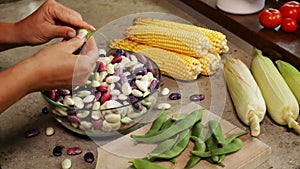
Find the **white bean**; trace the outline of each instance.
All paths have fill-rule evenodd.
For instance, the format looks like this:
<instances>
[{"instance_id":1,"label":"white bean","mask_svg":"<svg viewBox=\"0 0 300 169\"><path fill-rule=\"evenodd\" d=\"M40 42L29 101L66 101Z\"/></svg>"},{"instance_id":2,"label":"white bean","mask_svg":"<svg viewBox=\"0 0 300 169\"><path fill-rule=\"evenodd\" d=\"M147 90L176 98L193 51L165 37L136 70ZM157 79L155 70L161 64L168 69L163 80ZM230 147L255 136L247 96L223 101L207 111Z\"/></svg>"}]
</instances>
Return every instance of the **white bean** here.
<instances>
[{"instance_id":1,"label":"white bean","mask_svg":"<svg viewBox=\"0 0 300 169\"><path fill-rule=\"evenodd\" d=\"M122 86L122 93L126 95L130 95L132 91L132 89L129 83L127 82L125 82Z\"/></svg>"},{"instance_id":2,"label":"white bean","mask_svg":"<svg viewBox=\"0 0 300 169\"><path fill-rule=\"evenodd\" d=\"M67 158L63 160L61 164L62 169L70 169L72 165L72 163L71 159Z\"/></svg>"},{"instance_id":3,"label":"white bean","mask_svg":"<svg viewBox=\"0 0 300 169\"><path fill-rule=\"evenodd\" d=\"M170 90L169 89L165 87L165 88L162 89L161 94L161 95L165 96L169 94Z\"/></svg>"},{"instance_id":4,"label":"white bean","mask_svg":"<svg viewBox=\"0 0 300 169\"><path fill-rule=\"evenodd\" d=\"M133 93L131 94L137 97L142 97L143 95L144 94L140 91L136 89L133 89L131 93Z\"/></svg>"},{"instance_id":5,"label":"white bean","mask_svg":"<svg viewBox=\"0 0 300 169\"><path fill-rule=\"evenodd\" d=\"M116 114L112 113L113 114L108 114L105 116L105 120L110 123L115 123L120 121L121 119L121 115L120 114Z\"/></svg>"},{"instance_id":6,"label":"white bean","mask_svg":"<svg viewBox=\"0 0 300 169\"><path fill-rule=\"evenodd\" d=\"M95 96L93 95L88 95L90 96L86 96L83 100L84 103L88 103L92 102L95 98Z\"/></svg>"},{"instance_id":7,"label":"white bean","mask_svg":"<svg viewBox=\"0 0 300 169\"><path fill-rule=\"evenodd\" d=\"M171 108L171 105L168 103L161 103L157 105L157 108L161 110L166 110Z\"/></svg>"},{"instance_id":8,"label":"white bean","mask_svg":"<svg viewBox=\"0 0 300 169\"><path fill-rule=\"evenodd\" d=\"M74 102L74 104L78 109L82 109L84 106L83 100L79 97L74 97L72 98Z\"/></svg>"},{"instance_id":9,"label":"white bean","mask_svg":"<svg viewBox=\"0 0 300 169\"><path fill-rule=\"evenodd\" d=\"M45 134L48 136L52 136L55 132L54 128L52 127L47 127L45 131Z\"/></svg>"}]
</instances>

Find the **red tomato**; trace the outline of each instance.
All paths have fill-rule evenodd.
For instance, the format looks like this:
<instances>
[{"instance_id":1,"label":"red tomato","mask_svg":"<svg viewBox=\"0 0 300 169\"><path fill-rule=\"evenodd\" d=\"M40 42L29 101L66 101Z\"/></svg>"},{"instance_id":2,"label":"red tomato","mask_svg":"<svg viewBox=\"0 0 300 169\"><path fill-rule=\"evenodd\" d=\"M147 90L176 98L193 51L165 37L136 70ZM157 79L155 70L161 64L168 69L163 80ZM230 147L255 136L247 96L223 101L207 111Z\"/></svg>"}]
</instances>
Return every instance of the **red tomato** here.
<instances>
[{"instance_id":1,"label":"red tomato","mask_svg":"<svg viewBox=\"0 0 300 169\"><path fill-rule=\"evenodd\" d=\"M281 13L283 18L292 18L296 19L298 18L300 5L298 2L294 1L289 1L291 2L287 2L282 5L279 10L280 10Z\"/></svg>"},{"instance_id":2,"label":"red tomato","mask_svg":"<svg viewBox=\"0 0 300 169\"><path fill-rule=\"evenodd\" d=\"M284 18L282 21L281 26L282 30L286 32L292 32L296 31L298 27L297 22L297 20L293 18Z\"/></svg>"},{"instance_id":3,"label":"red tomato","mask_svg":"<svg viewBox=\"0 0 300 169\"><path fill-rule=\"evenodd\" d=\"M265 9L261 12L259 16L259 20L260 24L266 28L271 29L275 28L275 27L279 26L282 20L282 16L279 10L277 9L272 8L269 8Z\"/></svg>"}]
</instances>

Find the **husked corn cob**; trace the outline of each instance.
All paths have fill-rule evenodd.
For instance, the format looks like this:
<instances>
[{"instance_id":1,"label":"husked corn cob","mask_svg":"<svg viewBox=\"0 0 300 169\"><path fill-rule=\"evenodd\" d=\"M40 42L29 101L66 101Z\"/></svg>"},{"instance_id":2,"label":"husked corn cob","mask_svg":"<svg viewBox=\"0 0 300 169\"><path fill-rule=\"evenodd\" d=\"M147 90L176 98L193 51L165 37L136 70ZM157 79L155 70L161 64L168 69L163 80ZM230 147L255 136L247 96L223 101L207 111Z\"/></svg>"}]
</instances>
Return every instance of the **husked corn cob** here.
<instances>
[{"instance_id":1,"label":"husked corn cob","mask_svg":"<svg viewBox=\"0 0 300 169\"><path fill-rule=\"evenodd\" d=\"M196 68L198 70L194 73L193 74L197 73L202 75L209 76L213 75L219 68L221 63L221 58L219 54L214 54L208 53L206 54L200 58L195 58L195 59L197 59L199 63L199 65L195 66L195 70ZM133 51L138 52L147 48L153 48L153 47L138 43L137 42L126 39L121 40L121 39L113 41L112 41L110 45L111 48L118 48ZM193 62L194 62L194 58L187 55L183 55L173 52L174 55L181 57L185 60L192 58ZM198 68L196 67L200 66L201 71L200 74ZM181 67L183 66L182 64Z\"/></svg>"},{"instance_id":2,"label":"husked corn cob","mask_svg":"<svg viewBox=\"0 0 300 169\"><path fill-rule=\"evenodd\" d=\"M270 58L263 56L261 50L256 50L256 54L253 59L252 64L251 70L256 81L261 90L267 106L267 111L270 115L274 121L281 125L288 125L289 128L295 129L295 131L300 132L300 127L296 121L299 115L299 106L295 97L291 91L281 75L278 70L273 63Z\"/></svg>"},{"instance_id":3,"label":"husked corn cob","mask_svg":"<svg viewBox=\"0 0 300 169\"><path fill-rule=\"evenodd\" d=\"M266 113L266 105L261 92L249 69L241 60L227 57L224 66L224 75L227 85L227 86L238 116L241 121L246 125L250 126L251 134L253 136L258 136L260 133L260 125L259 123L263 120Z\"/></svg>"},{"instance_id":4,"label":"husked corn cob","mask_svg":"<svg viewBox=\"0 0 300 169\"><path fill-rule=\"evenodd\" d=\"M125 31L125 35L128 39L154 47L157 47L182 54L189 55L187 56L201 57L209 52L218 54L214 50L212 45L209 39L204 34L191 32L177 29L172 29L156 26L136 25L128 27Z\"/></svg>"},{"instance_id":5,"label":"husked corn cob","mask_svg":"<svg viewBox=\"0 0 300 169\"><path fill-rule=\"evenodd\" d=\"M197 59L200 63L201 68L202 70L201 75L210 76L214 74L218 69L220 67L221 61L221 56L217 54L218 55L214 54L208 53L204 55L200 58L197 58Z\"/></svg>"},{"instance_id":6,"label":"husked corn cob","mask_svg":"<svg viewBox=\"0 0 300 169\"><path fill-rule=\"evenodd\" d=\"M110 43L110 48L115 48L127 50L143 54L156 62L160 68L162 73L176 79L185 80L195 80L201 72L201 69L200 64L198 60L192 57L188 57L188 56L172 52L162 49L149 46L140 44L137 43L126 39L123 39L119 40L115 40Z\"/></svg>"},{"instance_id":7,"label":"husked corn cob","mask_svg":"<svg viewBox=\"0 0 300 169\"><path fill-rule=\"evenodd\" d=\"M281 74L286 82L293 93L297 100L299 105L300 105L300 73L295 67L288 63L280 60L279 60L277 61L276 62L277 66Z\"/></svg>"},{"instance_id":8,"label":"husked corn cob","mask_svg":"<svg viewBox=\"0 0 300 169\"><path fill-rule=\"evenodd\" d=\"M198 26L181 23L170 21L157 19L151 18L146 18L140 17L142 18L137 18L134 20L134 24L139 25L149 25L165 27L165 28L178 29L192 32L199 33L206 35L209 39L212 44L215 51L220 54L223 53L227 53L229 50L229 46L228 48L226 36L222 33L218 31L202 27Z\"/></svg>"}]
</instances>

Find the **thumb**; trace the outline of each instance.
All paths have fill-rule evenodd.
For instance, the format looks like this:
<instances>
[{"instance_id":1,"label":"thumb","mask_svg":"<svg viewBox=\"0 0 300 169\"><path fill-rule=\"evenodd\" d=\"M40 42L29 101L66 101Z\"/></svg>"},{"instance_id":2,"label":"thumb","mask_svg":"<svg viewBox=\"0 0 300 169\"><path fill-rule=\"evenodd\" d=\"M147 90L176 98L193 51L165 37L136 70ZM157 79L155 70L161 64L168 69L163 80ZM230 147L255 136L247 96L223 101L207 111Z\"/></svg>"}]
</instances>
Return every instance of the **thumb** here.
<instances>
[{"instance_id":1,"label":"thumb","mask_svg":"<svg viewBox=\"0 0 300 169\"><path fill-rule=\"evenodd\" d=\"M52 33L52 37L53 36L57 38L61 37L67 39L72 38L76 36L76 32L73 28L66 26L61 26L53 25L48 29L50 29Z\"/></svg>"}]
</instances>

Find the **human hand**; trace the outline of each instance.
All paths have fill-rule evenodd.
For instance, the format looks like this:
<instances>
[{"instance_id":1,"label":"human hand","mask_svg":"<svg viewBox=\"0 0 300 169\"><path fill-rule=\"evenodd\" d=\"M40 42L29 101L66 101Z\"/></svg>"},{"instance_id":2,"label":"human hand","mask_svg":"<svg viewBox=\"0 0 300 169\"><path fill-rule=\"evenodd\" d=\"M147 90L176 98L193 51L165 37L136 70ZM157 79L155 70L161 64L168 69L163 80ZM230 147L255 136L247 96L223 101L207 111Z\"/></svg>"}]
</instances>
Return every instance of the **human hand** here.
<instances>
[{"instance_id":1,"label":"human hand","mask_svg":"<svg viewBox=\"0 0 300 169\"><path fill-rule=\"evenodd\" d=\"M44 48L28 59L28 63L31 70L27 70L32 72L32 76L28 77L31 82L32 87L29 92L51 89L60 88L71 88L77 85L81 85L85 84L90 74L94 70L98 56L98 50L94 38L92 37L87 41L80 55L71 54L75 51L84 43L83 35L79 33L79 36L71 39L67 41L60 42L50 46Z\"/></svg>"},{"instance_id":2,"label":"human hand","mask_svg":"<svg viewBox=\"0 0 300 169\"><path fill-rule=\"evenodd\" d=\"M16 31L21 42L26 45L36 45L40 44L45 43L51 40L51 39L60 37L66 39L72 38L76 36L76 30L74 29L81 28L85 28L89 30L95 30L95 28L84 21L79 13L62 5L54 0L46 0L46 2L39 7L36 11L24 19L15 24L18 31Z\"/></svg>"}]
</instances>

